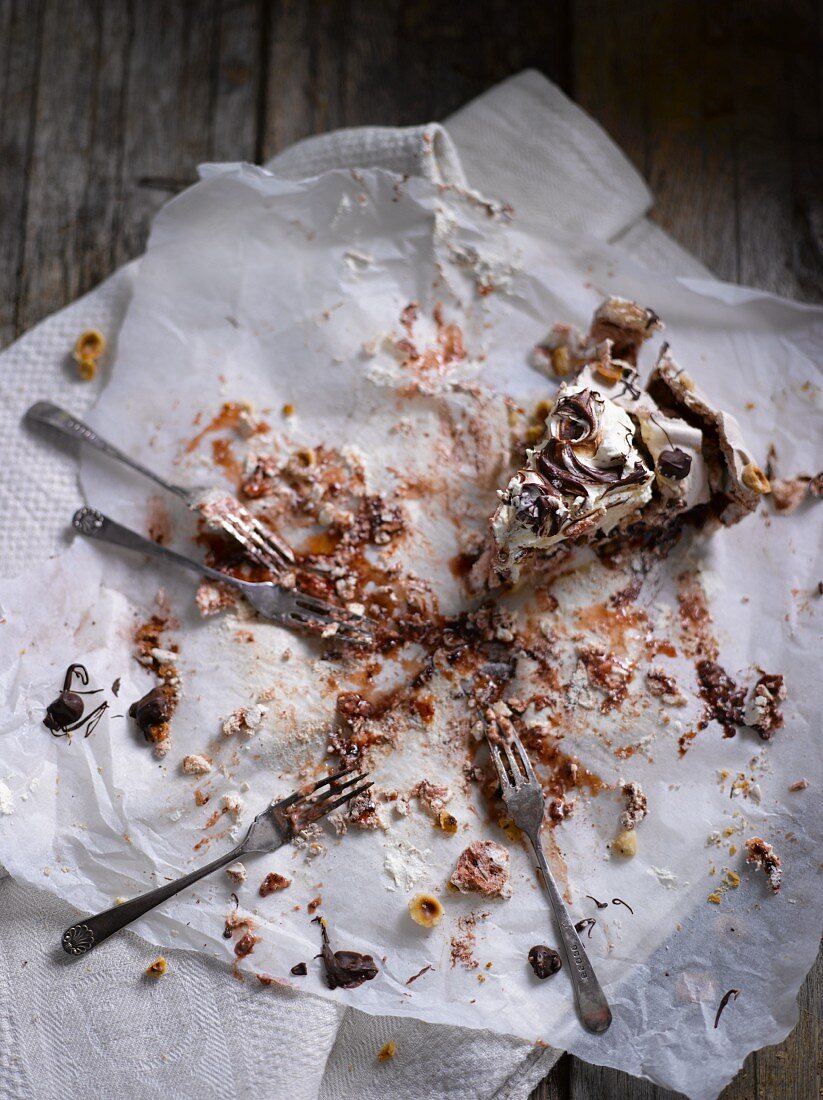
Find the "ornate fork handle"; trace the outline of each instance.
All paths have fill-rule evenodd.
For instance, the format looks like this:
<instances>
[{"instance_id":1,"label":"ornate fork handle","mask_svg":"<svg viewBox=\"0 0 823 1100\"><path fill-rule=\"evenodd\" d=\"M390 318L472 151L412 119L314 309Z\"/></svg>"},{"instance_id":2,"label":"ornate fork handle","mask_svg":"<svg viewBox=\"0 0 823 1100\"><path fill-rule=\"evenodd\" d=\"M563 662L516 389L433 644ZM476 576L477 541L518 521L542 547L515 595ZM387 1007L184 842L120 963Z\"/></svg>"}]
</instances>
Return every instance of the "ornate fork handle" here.
<instances>
[{"instance_id":1,"label":"ornate fork handle","mask_svg":"<svg viewBox=\"0 0 823 1100\"><path fill-rule=\"evenodd\" d=\"M239 858L245 852L245 841L230 852L180 878L81 921L65 930L61 938L61 944L67 955L78 956L84 954L158 905L204 877Z\"/></svg>"},{"instance_id":2,"label":"ornate fork handle","mask_svg":"<svg viewBox=\"0 0 823 1100\"><path fill-rule=\"evenodd\" d=\"M49 402L41 401L31 406L26 414L27 419L43 424L55 429L69 438L77 440L122 463L141 475L146 477L188 503L189 498L187 490L171 483L126 454L100 436L90 427L65 410Z\"/></svg>"},{"instance_id":3,"label":"ornate fork handle","mask_svg":"<svg viewBox=\"0 0 823 1100\"><path fill-rule=\"evenodd\" d=\"M98 511L84 506L76 512L72 521L75 529L86 536L169 561L201 576L206 576L244 589L247 582L190 559L179 553L142 536L110 519Z\"/></svg>"},{"instance_id":4,"label":"ornate fork handle","mask_svg":"<svg viewBox=\"0 0 823 1100\"><path fill-rule=\"evenodd\" d=\"M539 836L527 833L535 854L544 888L553 910L565 947L570 966L570 978L577 998L582 1020L587 1029L595 1033L601 1033L607 1030L612 1020L612 1015L605 995L598 981L579 936L574 927L547 862Z\"/></svg>"}]
</instances>

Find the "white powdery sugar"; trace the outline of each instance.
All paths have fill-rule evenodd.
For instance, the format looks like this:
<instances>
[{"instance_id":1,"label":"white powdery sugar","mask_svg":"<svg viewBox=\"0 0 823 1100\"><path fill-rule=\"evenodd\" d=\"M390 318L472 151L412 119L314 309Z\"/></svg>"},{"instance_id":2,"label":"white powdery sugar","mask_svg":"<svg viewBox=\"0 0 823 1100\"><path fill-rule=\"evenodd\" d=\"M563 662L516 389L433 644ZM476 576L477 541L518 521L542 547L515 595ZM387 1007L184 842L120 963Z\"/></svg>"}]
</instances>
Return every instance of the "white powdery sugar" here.
<instances>
[{"instance_id":1,"label":"white powdery sugar","mask_svg":"<svg viewBox=\"0 0 823 1100\"><path fill-rule=\"evenodd\" d=\"M9 815L13 813L13 795L11 790L6 783L0 781L0 814Z\"/></svg>"},{"instance_id":2,"label":"white powdery sugar","mask_svg":"<svg viewBox=\"0 0 823 1100\"><path fill-rule=\"evenodd\" d=\"M406 842L400 841L387 852L384 861L384 868L394 883L386 883L386 889L393 891L399 888L405 891L409 890L428 872L429 866L427 858L431 853L429 849L421 850Z\"/></svg>"},{"instance_id":3,"label":"white powdery sugar","mask_svg":"<svg viewBox=\"0 0 823 1100\"><path fill-rule=\"evenodd\" d=\"M647 873L657 878L658 882L667 889L675 889L678 885L678 878L670 869L651 866L647 869Z\"/></svg>"}]
</instances>

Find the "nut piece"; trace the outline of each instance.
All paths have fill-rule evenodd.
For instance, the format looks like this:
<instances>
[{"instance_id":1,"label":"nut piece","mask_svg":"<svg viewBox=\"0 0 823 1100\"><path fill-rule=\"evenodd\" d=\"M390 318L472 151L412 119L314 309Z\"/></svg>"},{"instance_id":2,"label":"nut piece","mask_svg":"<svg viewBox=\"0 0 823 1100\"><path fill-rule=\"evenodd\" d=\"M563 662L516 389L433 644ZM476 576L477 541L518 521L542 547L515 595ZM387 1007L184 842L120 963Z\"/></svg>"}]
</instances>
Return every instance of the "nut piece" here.
<instances>
[{"instance_id":1,"label":"nut piece","mask_svg":"<svg viewBox=\"0 0 823 1100\"><path fill-rule=\"evenodd\" d=\"M768 479L760 467L754 463L749 463L743 468L741 477L744 484L752 491L761 494L767 494L771 492L771 486Z\"/></svg>"},{"instance_id":2,"label":"nut piece","mask_svg":"<svg viewBox=\"0 0 823 1100\"><path fill-rule=\"evenodd\" d=\"M388 1040L383 1046L378 1053L377 1058L378 1062L385 1062L395 1057L397 1050L397 1043L393 1040Z\"/></svg>"},{"instance_id":3,"label":"nut piece","mask_svg":"<svg viewBox=\"0 0 823 1100\"><path fill-rule=\"evenodd\" d=\"M559 954L553 949L545 945L540 944L532 947L528 954L528 960L537 978L545 979L560 971L562 967L562 960Z\"/></svg>"},{"instance_id":4,"label":"nut piece","mask_svg":"<svg viewBox=\"0 0 823 1100\"><path fill-rule=\"evenodd\" d=\"M430 928L438 925L441 921L444 914L444 908L438 899L430 894L418 894L409 901L409 911L413 920L421 926Z\"/></svg>"},{"instance_id":5,"label":"nut piece","mask_svg":"<svg viewBox=\"0 0 823 1100\"><path fill-rule=\"evenodd\" d=\"M455 834L458 830L458 821L453 815L446 811L441 811L437 817L436 822L437 826L444 832L449 835Z\"/></svg>"},{"instance_id":6,"label":"nut piece","mask_svg":"<svg viewBox=\"0 0 823 1100\"><path fill-rule=\"evenodd\" d=\"M635 856L637 851L637 835L635 829L622 831L614 840L611 845L612 850L624 858L631 858Z\"/></svg>"},{"instance_id":7,"label":"nut piece","mask_svg":"<svg viewBox=\"0 0 823 1100\"><path fill-rule=\"evenodd\" d=\"M181 769L185 774L196 775L203 775L209 773L212 769L211 763L207 757L197 754L184 756L181 761Z\"/></svg>"},{"instance_id":8,"label":"nut piece","mask_svg":"<svg viewBox=\"0 0 823 1100\"><path fill-rule=\"evenodd\" d=\"M167 967L167 963L165 957L159 957L147 967L145 972L147 976L154 978L158 978L166 973Z\"/></svg>"},{"instance_id":9,"label":"nut piece","mask_svg":"<svg viewBox=\"0 0 823 1100\"><path fill-rule=\"evenodd\" d=\"M78 371L82 380L87 381L95 378L97 361L104 352L106 347L106 341L100 330L93 329L84 331L76 341L72 356L78 364Z\"/></svg>"}]
</instances>

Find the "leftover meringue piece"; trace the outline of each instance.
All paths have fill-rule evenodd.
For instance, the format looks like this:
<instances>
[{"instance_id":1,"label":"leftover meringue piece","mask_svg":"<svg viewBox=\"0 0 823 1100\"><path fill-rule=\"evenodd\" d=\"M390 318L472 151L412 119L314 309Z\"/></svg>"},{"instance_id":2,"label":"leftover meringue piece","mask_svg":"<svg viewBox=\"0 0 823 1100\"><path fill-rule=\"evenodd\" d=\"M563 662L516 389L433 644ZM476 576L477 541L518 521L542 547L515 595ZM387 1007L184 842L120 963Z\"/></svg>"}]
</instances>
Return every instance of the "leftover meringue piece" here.
<instances>
[{"instance_id":1,"label":"leftover meringue piece","mask_svg":"<svg viewBox=\"0 0 823 1100\"><path fill-rule=\"evenodd\" d=\"M608 299L596 312L587 338L571 326L556 326L539 348L553 362L559 358L575 377L564 380L546 419L546 434L527 455L526 463L499 494L501 501L492 519L491 584L516 581L527 560L550 556L570 541L602 542L625 531L641 537L677 529L684 521L709 529L733 524L755 509L760 495L770 491L769 480L750 455L735 418L715 408L663 346L644 393L637 385L636 359L643 341L662 327L655 313L623 299Z\"/></svg>"},{"instance_id":2,"label":"leftover meringue piece","mask_svg":"<svg viewBox=\"0 0 823 1100\"><path fill-rule=\"evenodd\" d=\"M785 700L787 695L783 676L779 674L767 674L763 673L755 684L746 702L744 712L744 720L747 725L756 728L762 740L769 740L775 731L783 727L785 721L779 704Z\"/></svg>"},{"instance_id":3,"label":"leftover meringue piece","mask_svg":"<svg viewBox=\"0 0 823 1100\"><path fill-rule=\"evenodd\" d=\"M614 401L603 396L586 369L575 383L562 384L546 422L547 436L528 456L526 466L518 472L500 494L500 503L491 521L496 554L495 570L516 580L519 562L525 555L548 551L569 540L585 534L589 538L612 531L623 519L638 512L650 498L654 473L635 444L635 426L627 412Z\"/></svg>"},{"instance_id":4,"label":"leftover meringue piece","mask_svg":"<svg viewBox=\"0 0 823 1100\"><path fill-rule=\"evenodd\" d=\"M508 900L512 895L512 889L509 878L509 854L506 848L494 841L476 841L467 847L459 856L456 867L449 882L461 892L476 892L488 897L499 897Z\"/></svg>"},{"instance_id":5,"label":"leftover meringue piece","mask_svg":"<svg viewBox=\"0 0 823 1100\"><path fill-rule=\"evenodd\" d=\"M203 775L211 772L212 768L211 762L206 756L199 754L191 754L183 757L181 761L181 769L184 774L195 775Z\"/></svg>"},{"instance_id":6,"label":"leftover meringue piece","mask_svg":"<svg viewBox=\"0 0 823 1100\"><path fill-rule=\"evenodd\" d=\"M226 867L226 873L231 880L236 884L241 884L246 881L247 875L246 869L243 863L238 861Z\"/></svg>"},{"instance_id":7,"label":"leftover meringue piece","mask_svg":"<svg viewBox=\"0 0 823 1100\"><path fill-rule=\"evenodd\" d=\"M630 782L622 786L622 794L625 800L625 808L620 817L620 823L624 831L633 830L648 815L648 800L640 785L635 782Z\"/></svg>"}]
</instances>

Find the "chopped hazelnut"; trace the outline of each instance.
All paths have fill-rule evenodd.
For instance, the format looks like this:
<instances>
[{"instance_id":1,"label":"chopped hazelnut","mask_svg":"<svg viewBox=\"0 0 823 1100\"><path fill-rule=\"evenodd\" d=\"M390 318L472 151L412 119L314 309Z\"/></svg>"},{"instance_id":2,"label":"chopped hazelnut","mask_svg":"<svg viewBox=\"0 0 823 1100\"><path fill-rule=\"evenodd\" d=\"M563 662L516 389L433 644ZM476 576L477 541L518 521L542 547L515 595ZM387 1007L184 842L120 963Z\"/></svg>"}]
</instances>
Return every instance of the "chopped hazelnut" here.
<instances>
[{"instance_id":1,"label":"chopped hazelnut","mask_svg":"<svg viewBox=\"0 0 823 1100\"><path fill-rule=\"evenodd\" d=\"M161 956L156 959L147 967L145 972L147 976L154 978L158 978L166 973L167 967L167 963L165 958Z\"/></svg>"},{"instance_id":2,"label":"chopped hazelnut","mask_svg":"<svg viewBox=\"0 0 823 1100\"><path fill-rule=\"evenodd\" d=\"M87 381L94 378L96 371L97 361L104 352L106 347L106 339L96 328L84 331L76 341L72 357L77 361L79 374L82 380Z\"/></svg>"},{"instance_id":3,"label":"chopped hazelnut","mask_svg":"<svg viewBox=\"0 0 823 1100\"><path fill-rule=\"evenodd\" d=\"M771 492L771 488L770 483L766 476L759 466L754 463L749 463L743 468L742 475L742 481L751 491L761 494L767 494Z\"/></svg>"},{"instance_id":4,"label":"chopped hazelnut","mask_svg":"<svg viewBox=\"0 0 823 1100\"><path fill-rule=\"evenodd\" d=\"M551 362L554 373L559 377L565 377L571 372L571 362L569 348L565 345L561 345L551 350Z\"/></svg>"},{"instance_id":5,"label":"chopped hazelnut","mask_svg":"<svg viewBox=\"0 0 823 1100\"><path fill-rule=\"evenodd\" d=\"M635 856L637 851L637 835L635 829L622 831L614 840L611 846L613 851L625 858L631 858Z\"/></svg>"},{"instance_id":6,"label":"chopped hazelnut","mask_svg":"<svg viewBox=\"0 0 823 1100\"><path fill-rule=\"evenodd\" d=\"M378 1053L377 1058L378 1062L385 1062L395 1057L397 1050L397 1043L393 1040L388 1040L383 1046Z\"/></svg>"},{"instance_id":7,"label":"chopped hazelnut","mask_svg":"<svg viewBox=\"0 0 823 1100\"><path fill-rule=\"evenodd\" d=\"M437 898L429 894L418 894L409 901L409 911L413 920L421 926L430 928L438 925L441 921L444 914L443 906Z\"/></svg>"},{"instance_id":8,"label":"chopped hazelnut","mask_svg":"<svg viewBox=\"0 0 823 1100\"><path fill-rule=\"evenodd\" d=\"M441 811L437 818L437 825L442 831L449 835L455 834L458 830L458 821L454 816L446 811Z\"/></svg>"}]
</instances>

